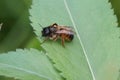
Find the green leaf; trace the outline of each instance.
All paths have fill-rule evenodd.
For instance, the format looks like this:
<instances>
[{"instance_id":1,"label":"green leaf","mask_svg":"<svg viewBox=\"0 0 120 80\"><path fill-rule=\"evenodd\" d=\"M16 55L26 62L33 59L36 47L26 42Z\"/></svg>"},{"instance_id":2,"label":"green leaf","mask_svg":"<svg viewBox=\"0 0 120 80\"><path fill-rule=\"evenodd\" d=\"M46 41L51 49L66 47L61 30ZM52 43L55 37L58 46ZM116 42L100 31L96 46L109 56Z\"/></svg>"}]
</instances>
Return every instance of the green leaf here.
<instances>
[{"instance_id":1,"label":"green leaf","mask_svg":"<svg viewBox=\"0 0 120 80\"><path fill-rule=\"evenodd\" d=\"M23 49L20 49L16 50L16 52L10 52L7 54L1 54L0 57L0 75L8 76L9 77L13 77L17 79L24 80L62 80L62 79L58 74L51 64L49 60L43 52L39 52L39 51L34 49L26 50L28 49L22 50Z\"/></svg>"},{"instance_id":2,"label":"green leaf","mask_svg":"<svg viewBox=\"0 0 120 80\"><path fill-rule=\"evenodd\" d=\"M119 55L120 57L120 51L119 46L120 48L119 29L115 26L117 26L117 22L116 18L113 14L110 3L108 3L108 0L33 0L33 3L32 8L30 11L31 16L30 19L32 21L32 25L38 38L40 42L44 40L40 38L41 36L41 31L42 29L39 24L43 25L45 27L56 22L57 23L61 25L64 25L73 26L74 29L76 33L73 41L68 43L67 41L65 44L65 48L61 46L60 42L58 41L54 42L49 40L45 42L42 46L46 51L48 56L52 59L55 64L54 66L59 70L62 72L62 76L66 78L68 80L117 80L119 73L120 64L120 60Z\"/></svg>"}]
</instances>

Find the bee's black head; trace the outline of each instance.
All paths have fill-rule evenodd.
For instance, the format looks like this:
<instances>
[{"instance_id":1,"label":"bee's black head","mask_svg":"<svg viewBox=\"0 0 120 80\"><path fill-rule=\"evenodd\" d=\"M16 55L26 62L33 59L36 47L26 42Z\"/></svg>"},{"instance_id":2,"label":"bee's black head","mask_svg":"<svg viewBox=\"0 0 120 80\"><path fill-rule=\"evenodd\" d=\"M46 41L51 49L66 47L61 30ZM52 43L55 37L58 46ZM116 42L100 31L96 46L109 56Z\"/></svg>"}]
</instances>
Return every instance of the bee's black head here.
<instances>
[{"instance_id":1,"label":"bee's black head","mask_svg":"<svg viewBox=\"0 0 120 80\"><path fill-rule=\"evenodd\" d=\"M49 36L51 32L50 31L50 27L46 27L42 29L44 30L40 31L42 32L42 36L45 37Z\"/></svg>"},{"instance_id":2,"label":"bee's black head","mask_svg":"<svg viewBox=\"0 0 120 80\"><path fill-rule=\"evenodd\" d=\"M49 26L42 29L44 30L40 31L42 32L42 36L44 37L48 37L47 36L49 37L51 34L55 33L56 29L55 27Z\"/></svg>"},{"instance_id":3,"label":"bee's black head","mask_svg":"<svg viewBox=\"0 0 120 80\"><path fill-rule=\"evenodd\" d=\"M40 32L42 32L42 36L45 37L49 37L57 31L57 27L56 29L57 23L53 23L55 24L42 28L44 29Z\"/></svg>"}]
</instances>

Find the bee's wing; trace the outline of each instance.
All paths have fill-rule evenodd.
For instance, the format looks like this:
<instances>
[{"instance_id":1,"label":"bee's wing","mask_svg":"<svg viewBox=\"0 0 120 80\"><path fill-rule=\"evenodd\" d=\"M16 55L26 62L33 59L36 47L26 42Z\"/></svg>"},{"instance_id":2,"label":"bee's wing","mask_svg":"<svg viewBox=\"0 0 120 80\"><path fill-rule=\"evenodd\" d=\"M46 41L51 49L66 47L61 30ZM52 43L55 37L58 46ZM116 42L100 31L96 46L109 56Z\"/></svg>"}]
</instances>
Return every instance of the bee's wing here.
<instances>
[{"instance_id":1,"label":"bee's wing","mask_svg":"<svg viewBox=\"0 0 120 80\"><path fill-rule=\"evenodd\" d=\"M58 25L59 29L65 30L72 31L72 28L71 28L67 26L59 26Z\"/></svg>"},{"instance_id":2,"label":"bee's wing","mask_svg":"<svg viewBox=\"0 0 120 80\"><path fill-rule=\"evenodd\" d=\"M54 33L60 34L62 33L65 34L74 34L74 32L73 31L63 30L59 30Z\"/></svg>"},{"instance_id":3,"label":"bee's wing","mask_svg":"<svg viewBox=\"0 0 120 80\"><path fill-rule=\"evenodd\" d=\"M73 34L77 34L76 33L73 28L74 27L69 26L65 26L66 30L67 30L73 33Z\"/></svg>"},{"instance_id":4,"label":"bee's wing","mask_svg":"<svg viewBox=\"0 0 120 80\"><path fill-rule=\"evenodd\" d=\"M74 27L68 26L60 26L59 30L60 29L65 30L75 33L73 34L76 34L73 28Z\"/></svg>"}]
</instances>

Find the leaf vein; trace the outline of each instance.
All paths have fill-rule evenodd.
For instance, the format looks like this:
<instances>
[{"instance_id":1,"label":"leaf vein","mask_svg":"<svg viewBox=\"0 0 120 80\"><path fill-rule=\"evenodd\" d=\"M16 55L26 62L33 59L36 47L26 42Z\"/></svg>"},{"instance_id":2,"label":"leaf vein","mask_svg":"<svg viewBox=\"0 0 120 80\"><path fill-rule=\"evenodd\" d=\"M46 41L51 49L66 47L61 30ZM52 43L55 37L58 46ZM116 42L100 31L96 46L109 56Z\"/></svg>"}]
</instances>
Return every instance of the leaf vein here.
<instances>
[{"instance_id":1,"label":"leaf vein","mask_svg":"<svg viewBox=\"0 0 120 80\"><path fill-rule=\"evenodd\" d=\"M26 72L30 74L36 75L36 76L44 78L49 80L50 79L42 75L39 75L38 73L25 69L17 67L12 65L1 63L0 64L2 66L4 66L15 69Z\"/></svg>"},{"instance_id":2,"label":"leaf vein","mask_svg":"<svg viewBox=\"0 0 120 80\"><path fill-rule=\"evenodd\" d=\"M78 31L77 29L74 21L71 13L66 0L64 0L65 7L69 15L71 21L76 32L76 34L78 38L82 48L87 61L89 68L90 71L92 75L93 80L96 80L95 77L94 73L90 64L88 57L86 53L86 51L83 44Z\"/></svg>"}]
</instances>

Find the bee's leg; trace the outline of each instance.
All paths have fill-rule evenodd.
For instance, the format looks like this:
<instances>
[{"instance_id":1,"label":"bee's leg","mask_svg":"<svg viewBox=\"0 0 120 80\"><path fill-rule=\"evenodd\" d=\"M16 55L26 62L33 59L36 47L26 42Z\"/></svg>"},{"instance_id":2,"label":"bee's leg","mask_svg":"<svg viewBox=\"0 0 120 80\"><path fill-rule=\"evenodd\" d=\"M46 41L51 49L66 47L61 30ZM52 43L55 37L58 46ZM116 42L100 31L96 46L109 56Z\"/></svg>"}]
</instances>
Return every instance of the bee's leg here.
<instances>
[{"instance_id":1,"label":"bee's leg","mask_svg":"<svg viewBox=\"0 0 120 80\"><path fill-rule=\"evenodd\" d=\"M58 39L58 35L55 35L57 36L52 39L55 41Z\"/></svg>"},{"instance_id":2,"label":"bee's leg","mask_svg":"<svg viewBox=\"0 0 120 80\"><path fill-rule=\"evenodd\" d=\"M64 42L64 40L65 42L64 37L62 37L62 46L65 47Z\"/></svg>"}]
</instances>

